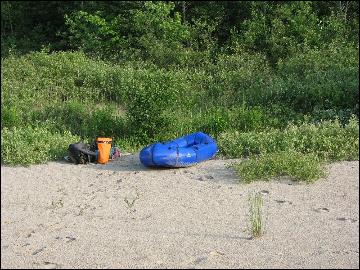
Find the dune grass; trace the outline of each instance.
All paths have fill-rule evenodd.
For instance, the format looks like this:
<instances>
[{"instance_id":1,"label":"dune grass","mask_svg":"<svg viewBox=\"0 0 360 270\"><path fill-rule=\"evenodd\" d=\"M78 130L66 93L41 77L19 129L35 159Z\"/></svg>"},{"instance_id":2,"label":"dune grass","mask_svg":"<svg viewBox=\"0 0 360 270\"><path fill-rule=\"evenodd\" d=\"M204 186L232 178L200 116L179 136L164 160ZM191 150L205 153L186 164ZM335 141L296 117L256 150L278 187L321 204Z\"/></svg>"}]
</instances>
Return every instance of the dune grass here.
<instances>
[{"instance_id":1,"label":"dune grass","mask_svg":"<svg viewBox=\"0 0 360 270\"><path fill-rule=\"evenodd\" d=\"M262 195L259 191L254 193L250 194L248 198L249 208L249 213L250 229L251 235L253 238L257 238L263 235L264 231L263 207L263 203L264 204Z\"/></svg>"}]
</instances>

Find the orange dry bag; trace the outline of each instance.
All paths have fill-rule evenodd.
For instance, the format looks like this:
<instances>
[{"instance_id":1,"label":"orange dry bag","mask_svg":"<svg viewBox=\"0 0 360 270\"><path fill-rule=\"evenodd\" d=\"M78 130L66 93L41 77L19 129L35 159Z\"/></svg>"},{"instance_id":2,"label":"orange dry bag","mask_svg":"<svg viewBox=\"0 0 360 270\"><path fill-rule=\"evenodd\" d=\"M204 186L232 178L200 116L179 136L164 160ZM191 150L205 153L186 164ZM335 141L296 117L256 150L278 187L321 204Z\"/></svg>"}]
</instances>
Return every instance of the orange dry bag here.
<instances>
[{"instance_id":1,"label":"orange dry bag","mask_svg":"<svg viewBox=\"0 0 360 270\"><path fill-rule=\"evenodd\" d=\"M110 138L104 138L101 137L97 138L98 156L97 162L102 164L106 164L109 160L112 141L112 139Z\"/></svg>"}]
</instances>

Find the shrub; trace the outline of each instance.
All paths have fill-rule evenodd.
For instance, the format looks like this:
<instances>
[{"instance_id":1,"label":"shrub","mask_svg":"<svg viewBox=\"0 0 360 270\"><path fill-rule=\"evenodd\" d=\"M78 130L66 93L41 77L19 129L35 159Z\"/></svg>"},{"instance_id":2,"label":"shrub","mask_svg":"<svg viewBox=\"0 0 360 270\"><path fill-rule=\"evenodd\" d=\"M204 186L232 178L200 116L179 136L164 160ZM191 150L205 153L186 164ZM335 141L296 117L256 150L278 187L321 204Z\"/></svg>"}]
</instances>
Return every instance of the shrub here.
<instances>
[{"instance_id":1,"label":"shrub","mask_svg":"<svg viewBox=\"0 0 360 270\"><path fill-rule=\"evenodd\" d=\"M230 114L229 121L232 129L240 130L244 132L264 129L265 127L271 125L266 117L264 109L258 106L250 107L246 106L244 102L243 105L239 107L236 107L230 110L229 114Z\"/></svg>"},{"instance_id":2,"label":"shrub","mask_svg":"<svg viewBox=\"0 0 360 270\"><path fill-rule=\"evenodd\" d=\"M248 183L257 179L260 180L269 180L277 177L288 176L300 181L312 182L325 175L321 164L318 157L314 153L305 154L291 150L289 151L283 151L275 153L271 153L260 155L250 159L241 162L234 165L234 167L241 181Z\"/></svg>"},{"instance_id":3,"label":"shrub","mask_svg":"<svg viewBox=\"0 0 360 270\"><path fill-rule=\"evenodd\" d=\"M12 107L2 107L1 110L1 128L6 127L11 127L18 126L21 124L22 120L19 110L14 106L10 106Z\"/></svg>"},{"instance_id":4,"label":"shrub","mask_svg":"<svg viewBox=\"0 0 360 270\"><path fill-rule=\"evenodd\" d=\"M259 131L264 129L268 126L271 126L274 119L270 117L267 117L266 113L264 109L258 106L254 107L249 107L244 104L241 106L228 109L223 107L211 107L206 110L202 110L192 116L193 118L193 127L206 133L210 134L216 138L222 133L232 130L236 130L245 132L252 131Z\"/></svg>"},{"instance_id":5,"label":"shrub","mask_svg":"<svg viewBox=\"0 0 360 270\"><path fill-rule=\"evenodd\" d=\"M344 126L348 124L354 112L352 109L338 109L334 108L330 109L325 109L315 108L313 112L311 114L312 122L313 120L316 124L322 121L330 120L334 120L338 119L340 123ZM359 116L357 112L357 117Z\"/></svg>"},{"instance_id":6,"label":"shrub","mask_svg":"<svg viewBox=\"0 0 360 270\"><path fill-rule=\"evenodd\" d=\"M284 132L285 140L288 148L297 150L302 153L315 153L320 158L328 161L351 160L355 160L359 158L359 129L358 120L354 117L350 119L348 124L343 127L338 120L332 121L324 121L318 124L306 123L302 125L298 126L292 124Z\"/></svg>"},{"instance_id":7,"label":"shrub","mask_svg":"<svg viewBox=\"0 0 360 270\"><path fill-rule=\"evenodd\" d=\"M112 80L115 71L112 66L101 61L95 61L88 58L82 53L63 52L55 53L49 55L44 52L38 52L25 55L19 58L15 57L6 58L1 64L1 68L2 105L11 106L15 105L24 109L33 108L41 109L46 106L64 102L70 100L77 100L83 103L87 101L93 102L97 102L105 99L105 93L114 88Z\"/></svg>"},{"instance_id":8,"label":"shrub","mask_svg":"<svg viewBox=\"0 0 360 270\"><path fill-rule=\"evenodd\" d=\"M158 71L139 71L137 74L136 84L129 88L127 92L128 97L127 110L127 115L131 129L131 133L135 136L139 138L139 141L145 141L157 138L161 138L161 134L167 130L170 127L172 119L165 113L174 105L177 100L177 94L179 90L177 81L176 81L173 73L166 73L160 70Z\"/></svg>"},{"instance_id":9,"label":"shrub","mask_svg":"<svg viewBox=\"0 0 360 270\"><path fill-rule=\"evenodd\" d=\"M238 106L245 102L250 106L260 105L265 103L269 95L273 90L274 86L273 81L273 74L264 56L260 54L250 54L240 50L237 54L231 55L219 55L216 59L216 64L210 65L206 68L211 79L211 80L208 86L208 98L212 99L215 105L228 107Z\"/></svg>"},{"instance_id":10,"label":"shrub","mask_svg":"<svg viewBox=\"0 0 360 270\"><path fill-rule=\"evenodd\" d=\"M304 123L298 126L291 123L285 130L271 129L257 132L253 131L244 133L238 131L226 132L220 135L218 141L220 152L226 156L234 158L239 157L246 157L258 154L264 154L292 150L305 154L310 153L316 154L319 158L331 161L342 160L353 160L359 158L359 127L357 117L352 117L344 128L338 121L324 121L318 124L310 123Z\"/></svg>"},{"instance_id":11,"label":"shrub","mask_svg":"<svg viewBox=\"0 0 360 270\"><path fill-rule=\"evenodd\" d=\"M287 59L278 63L278 74L282 81L281 83L282 87L275 90L272 99L283 104L293 108L297 111L304 113L311 113L317 109L329 109L342 110L349 109L354 113L358 110L359 88L359 54L357 48L352 47L341 44L334 43L325 48L308 50L302 53L298 53Z\"/></svg>"},{"instance_id":12,"label":"shrub","mask_svg":"<svg viewBox=\"0 0 360 270\"><path fill-rule=\"evenodd\" d=\"M115 115L112 107L108 106L108 107L98 109L94 109L91 113L87 125L87 135L93 138L97 136L116 137L120 137L124 136L125 130L125 120L123 117Z\"/></svg>"},{"instance_id":13,"label":"shrub","mask_svg":"<svg viewBox=\"0 0 360 270\"><path fill-rule=\"evenodd\" d=\"M197 130L199 130L217 138L218 135L226 130L228 130L230 126L229 111L224 108L218 108L214 107L207 110L201 111L192 116L192 126Z\"/></svg>"},{"instance_id":14,"label":"shrub","mask_svg":"<svg viewBox=\"0 0 360 270\"><path fill-rule=\"evenodd\" d=\"M60 133L52 132L49 128L45 126L31 127L32 126L21 127L3 128L1 132L1 160L8 165L27 165L39 163L44 163L51 160L62 158L67 152L69 144L79 141L79 137L73 135L69 132Z\"/></svg>"},{"instance_id":15,"label":"shrub","mask_svg":"<svg viewBox=\"0 0 360 270\"><path fill-rule=\"evenodd\" d=\"M81 49L85 52L94 55L98 55L102 57L123 57L125 56L123 52L130 48L130 43L118 32L118 18L115 18L109 21L102 17L100 13L92 14L80 10L73 13L69 16L65 14L65 22L68 27L68 38L71 45L75 48Z\"/></svg>"},{"instance_id":16,"label":"shrub","mask_svg":"<svg viewBox=\"0 0 360 270\"><path fill-rule=\"evenodd\" d=\"M286 146L283 141L283 137L280 130L271 129L257 132L254 131L242 133L238 131L229 131L224 133L220 135L218 139L219 151L225 156L231 158L246 157L263 153L274 152L281 150L285 150Z\"/></svg>"},{"instance_id":17,"label":"shrub","mask_svg":"<svg viewBox=\"0 0 360 270\"><path fill-rule=\"evenodd\" d=\"M179 13L174 11L175 5L171 2L167 3L157 2L153 3L152 1L143 3L143 9L135 9L128 13L126 17L120 12L116 15L105 14L99 11L92 14L81 10L73 12L71 15L65 15L65 22L68 27L68 31L66 34L73 48L81 49L88 54L98 56L104 59L119 60L129 60L139 57L152 61L160 66L165 66L178 63L180 59L175 52L182 53L182 43L191 37L187 26L181 23L181 17Z\"/></svg>"}]
</instances>

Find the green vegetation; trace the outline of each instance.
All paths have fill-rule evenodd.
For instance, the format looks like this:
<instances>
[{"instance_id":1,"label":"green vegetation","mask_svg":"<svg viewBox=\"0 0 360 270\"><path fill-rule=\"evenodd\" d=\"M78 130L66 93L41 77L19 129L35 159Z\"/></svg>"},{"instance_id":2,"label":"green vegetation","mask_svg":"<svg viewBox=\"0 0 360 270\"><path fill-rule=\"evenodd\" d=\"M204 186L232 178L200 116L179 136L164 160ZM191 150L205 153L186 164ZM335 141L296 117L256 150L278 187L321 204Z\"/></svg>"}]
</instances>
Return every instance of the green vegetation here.
<instances>
[{"instance_id":1,"label":"green vegetation","mask_svg":"<svg viewBox=\"0 0 360 270\"><path fill-rule=\"evenodd\" d=\"M341 125L339 120L331 121L325 121L318 123L303 123L298 125L290 124L286 129L270 129L265 131L241 133L237 131L233 132L223 133L218 141L220 148L225 156L234 158L243 157L251 157L250 159L234 164L234 168L242 181L249 182L258 179L268 180L277 177L286 175L290 176L296 180L303 180L307 182L311 182L324 175L322 163L326 162L346 160L359 160L359 125L356 117L352 117L347 124Z\"/></svg>"},{"instance_id":2,"label":"green vegetation","mask_svg":"<svg viewBox=\"0 0 360 270\"><path fill-rule=\"evenodd\" d=\"M254 193L249 195L249 196L248 200L249 204L250 228L252 237L256 238L262 236L264 232L264 224L262 208L263 206L263 198L261 193L260 192L256 192Z\"/></svg>"},{"instance_id":3,"label":"green vegetation","mask_svg":"<svg viewBox=\"0 0 360 270\"><path fill-rule=\"evenodd\" d=\"M283 152L270 153L257 156L251 159L249 159L235 165L235 169L241 180L242 180L246 183L256 180L268 180L283 176L289 176L296 180L305 181L309 183L325 175L322 168L322 165L316 155L312 153L304 154L293 151L281 151Z\"/></svg>"},{"instance_id":4,"label":"green vegetation","mask_svg":"<svg viewBox=\"0 0 360 270\"><path fill-rule=\"evenodd\" d=\"M51 160L62 158L67 154L68 145L79 140L78 136L71 135L70 132L59 133L43 126L41 127L35 127L27 126L22 128L15 127L2 129L1 136L1 155L6 164L13 165L19 164L26 165L37 163L42 163Z\"/></svg>"},{"instance_id":5,"label":"green vegetation","mask_svg":"<svg viewBox=\"0 0 360 270\"><path fill-rule=\"evenodd\" d=\"M330 161L355 160L359 158L359 127L357 117L353 117L343 127L338 120L330 121L325 121L318 123L302 123L297 125L291 124L284 129L271 129L260 131L256 131L241 133L237 131L222 133L218 140L221 151L226 157L235 158L252 156L260 154L266 154L284 151L295 151L304 154L313 153L322 160Z\"/></svg>"},{"instance_id":6,"label":"green vegetation","mask_svg":"<svg viewBox=\"0 0 360 270\"><path fill-rule=\"evenodd\" d=\"M216 138L221 154L228 158L251 158L236 167L245 181L287 174L310 182L320 175L320 163L344 160L357 160L359 156L359 102L358 2L295 2L291 1L273 2L242 1L204 2L79 1L65 2L1 1L1 8L1 56L1 120L2 140L1 160L6 164L32 164L62 158L68 145L81 139L89 142L99 135L113 137L115 143L125 151L137 151L149 143L171 139L196 131L203 131ZM299 174L299 167L308 165L308 174Z\"/></svg>"}]
</instances>

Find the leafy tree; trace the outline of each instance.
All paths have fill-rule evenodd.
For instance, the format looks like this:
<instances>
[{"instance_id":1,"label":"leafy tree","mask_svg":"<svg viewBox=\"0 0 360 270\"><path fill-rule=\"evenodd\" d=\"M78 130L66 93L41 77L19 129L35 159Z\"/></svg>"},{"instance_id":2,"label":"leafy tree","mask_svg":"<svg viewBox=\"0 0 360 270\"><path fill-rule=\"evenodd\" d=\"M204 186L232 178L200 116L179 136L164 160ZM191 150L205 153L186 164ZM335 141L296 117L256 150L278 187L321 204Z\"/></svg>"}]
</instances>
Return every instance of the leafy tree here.
<instances>
[{"instance_id":1,"label":"leafy tree","mask_svg":"<svg viewBox=\"0 0 360 270\"><path fill-rule=\"evenodd\" d=\"M121 35L120 35L117 27L118 25L119 17L116 17L108 21L101 16L99 11L94 14L90 14L85 11L80 10L72 14L71 16L65 15L66 24L69 28L69 32L68 36L71 46L82 50L87 53L93 54L97 54L101 56L120 55L124 55L125 51L128 50L130 45L128 40Z\"/></svg>"}]
</instances>

